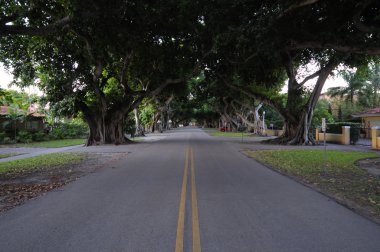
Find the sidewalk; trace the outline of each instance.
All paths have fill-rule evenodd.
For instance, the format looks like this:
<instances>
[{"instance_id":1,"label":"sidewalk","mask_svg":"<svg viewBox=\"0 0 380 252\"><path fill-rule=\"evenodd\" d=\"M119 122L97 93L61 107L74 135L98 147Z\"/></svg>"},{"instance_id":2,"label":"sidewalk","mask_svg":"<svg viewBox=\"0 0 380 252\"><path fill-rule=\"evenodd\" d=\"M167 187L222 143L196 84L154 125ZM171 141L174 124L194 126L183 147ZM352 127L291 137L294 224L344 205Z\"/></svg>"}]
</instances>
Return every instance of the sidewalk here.
<instances>
[{"instance_id":1,"label":"sidewalk","mask_svg":"<svg viewBox=\"0 0 380 252\"><path fill-rule=\"evenodd\" d=\"M16 156L12 156L7 158L4 158L0 159L0 163L5 162L17 160L27 158L43 155L53 153L63 152L74 149L83 147L83 145L74 145L76 146L72 146L57 148L39 148L36 150L32 150L36 148L6 148L7 149L7 153L20 153L20 150L16 149L20 149L26 154L21 154ZM0 153L2 153L1 149L0 148ZM13 152L11 151L14 150ZM29 152L27 153L24 152Z\"/></svg>"},{"instance_id":2,"label":"sidewalk","mask_svg":"<svg viewBox=\"0 0 380 252\"><path fill-rule=\"evenodd\" d=\"M58 148L27 148L23 147L19 148L0 148L0 154L16 153L20 155L18 155L0 159L0 163L38 156L53 153L67 152L102 153L116 153L127 152L133 149L134 144L120 145L107 144L107 145L94 146L86 147L82 145L71 146ZM137 142L136 144L148 142L152 142L160 140L166 138L170 134L160 133L152 133L147 135L144 137L138 137L131 139Z\"/></svg>"}]
</instances>

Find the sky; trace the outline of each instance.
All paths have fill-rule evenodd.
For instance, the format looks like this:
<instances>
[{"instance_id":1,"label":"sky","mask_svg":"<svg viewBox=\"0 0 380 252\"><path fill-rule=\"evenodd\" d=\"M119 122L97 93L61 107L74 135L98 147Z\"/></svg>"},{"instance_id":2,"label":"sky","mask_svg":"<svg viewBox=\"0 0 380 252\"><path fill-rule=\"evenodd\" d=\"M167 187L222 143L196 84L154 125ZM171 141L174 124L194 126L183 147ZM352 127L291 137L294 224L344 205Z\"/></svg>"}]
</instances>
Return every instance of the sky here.
<instances>
[{"instance_id":1,"label":"sky","mask_svg":"<svg viewBox=\"0 0 380 252\"><path fill-rule=\"evenodd\" d=\"M13 76L6 71L3 66L3 65L0 64L0 87L4 89L7 89L20 90L19 88L14 86L10 87L8 86L11 81L12 83L13 77ZM340 77L338 76L334 76L336 77L329 77L324 86L322 93L327 91L327 89L331 87L342 86L347 86L347 85L344 80ZM42 95L42 92L36 87L29 87L24 89L24 91L30 94L35 94ZM285 92L287 91L287 87L285 86L282 91Z\"/></svg>"},{"instance_id":2,"label":"sky","mask_svg":"<svg viewBox=\"0 0 380 252\"><path fill-rule=\"evenodd\" d=\"M0 64L0 88L7 89L11 89L15 90L20 91L21 89L15 86L9 87L9 83L13 81L13 76L7 72L4 68L2 64ZM26 87L28 88L24 88L24 91L29 94L33 94L42 95L42 92L36 87Z\"/></svg>"}]
</instances>

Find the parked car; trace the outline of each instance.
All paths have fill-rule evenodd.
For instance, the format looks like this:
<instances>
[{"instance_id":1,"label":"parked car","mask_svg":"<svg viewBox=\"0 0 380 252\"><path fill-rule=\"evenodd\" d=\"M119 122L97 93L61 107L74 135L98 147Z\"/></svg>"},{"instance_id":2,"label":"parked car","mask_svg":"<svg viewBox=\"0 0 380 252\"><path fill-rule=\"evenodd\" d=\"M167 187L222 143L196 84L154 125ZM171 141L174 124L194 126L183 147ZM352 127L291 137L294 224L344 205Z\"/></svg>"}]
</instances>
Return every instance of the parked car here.
<instances>
[{"instance_id":1,"label":"parked car","mask_svg":"<svg viewBox=\"0 0 380 252\"><path fill-rule=\"evenodd\" d=\"M223 127L219 128L219 131L224 132L230 132L233 130L230 128L226 127Z\"/></svg>"}]
</instances>

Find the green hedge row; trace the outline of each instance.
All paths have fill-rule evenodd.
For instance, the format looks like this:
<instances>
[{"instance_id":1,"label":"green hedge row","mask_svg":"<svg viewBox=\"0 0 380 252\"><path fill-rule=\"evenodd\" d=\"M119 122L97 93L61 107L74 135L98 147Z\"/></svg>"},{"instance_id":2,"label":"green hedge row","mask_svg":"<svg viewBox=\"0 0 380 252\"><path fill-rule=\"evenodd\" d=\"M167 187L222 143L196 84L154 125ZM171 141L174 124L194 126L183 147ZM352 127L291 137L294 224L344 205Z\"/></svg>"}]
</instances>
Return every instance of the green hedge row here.
<instances>
[{"instance_id":1,"label":"green hedge row","mask_svg":"<svg viewBox=\"0 0 380 252\"><path fill-rule=\"evenodd\" d=\"M83 123L58 123L51 129L49 133L47 133L47 130L27 131L22 131L24 130L17 131L16 136L16 140L14 134L8 134L5 132L0 132L0 144L11 144L19 142L22 143L36 142L43 141L61 139L86 138L87 138L89 134L89 130L87 125Z\"/></svg>"},{"instance_id":2,"label":"green hedge row","mask_svg":"<svg viewBox=\"0 0 380 252\"><path fill-rule=\"evenodd\" d=\"M350 126L350 128L361 128L361 124L360 123L346 122L339 122L335 123L328 123L326 124L327 128L326 132L328 133L341 134L342 134L342 127L345 126Z\"/></svg>"},{"instance_id":3,"label":"green hedge row","mask_svg":"<svg viewBox=\"0 0 380 252\"><path fill-rule=\"evenodd\" d=\"M350 128L350 140L351 144L356 144L358 140L360 135L361 123L347 122L338 122L336 123L328 123L326 124L327 130L326 128L326 133L341 134L342 134L342 127L345 126L349 126Z\"/></svg>"}]
</instances>

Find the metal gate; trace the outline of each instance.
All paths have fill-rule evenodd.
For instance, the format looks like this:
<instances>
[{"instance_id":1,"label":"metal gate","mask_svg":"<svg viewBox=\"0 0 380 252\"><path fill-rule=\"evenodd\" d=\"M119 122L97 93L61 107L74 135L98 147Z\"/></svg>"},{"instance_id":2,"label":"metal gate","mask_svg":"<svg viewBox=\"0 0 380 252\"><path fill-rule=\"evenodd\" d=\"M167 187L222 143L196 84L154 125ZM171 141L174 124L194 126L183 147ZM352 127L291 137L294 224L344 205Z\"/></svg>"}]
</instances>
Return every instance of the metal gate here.
<instances>
[{"instance_id":1,"label":"metal gate","mask_svg":"<svg viewBox=\"0 0 380 252\"><path fill-rule=\"evenodd\" d=\"M358 133L358 141L355 143L358 145L362 145L371 146L372 142L371 135L371 129L367 127L362 127L356 130L360 131Z\"/></svg>"}]
</instances>

